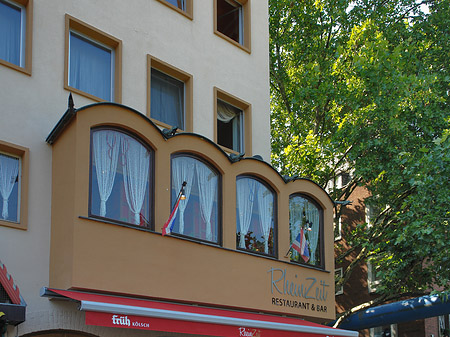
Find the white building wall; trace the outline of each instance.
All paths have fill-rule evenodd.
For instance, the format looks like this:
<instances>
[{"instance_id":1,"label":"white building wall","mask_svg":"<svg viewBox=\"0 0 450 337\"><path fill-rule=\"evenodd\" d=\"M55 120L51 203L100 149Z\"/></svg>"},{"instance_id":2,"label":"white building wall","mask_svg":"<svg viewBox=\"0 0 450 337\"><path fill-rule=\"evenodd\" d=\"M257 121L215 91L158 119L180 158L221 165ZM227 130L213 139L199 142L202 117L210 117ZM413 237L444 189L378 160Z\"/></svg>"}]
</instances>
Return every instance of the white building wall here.
<instances>
[{"instance_id":1,"label":"white building wall","mask_svg":"<svg viewBox=\"0 0 450 337\"><path fill-rule=\"evenodd\" d=\"M215 120L213 114L213 86L217 87L251 104L252 108L252 134L253 154L261 154L266 161L270 160L269 82L268 45L268 1L251 0L251 50L250 54L214 34L213 29L213 1L193 0L193 21L155 0L33 0L33 25L32 72L30 76L0 64L0 140L30 148L28 227L26 231L0 226L0 258L16 281L27 304L27 321L19 327L20 334L42 328L58 327L58 323L51 324L47 317L54 306L50 301L39 297L39 289L49 283L49 256L51 217L51 169L52 151L45 139L67 108L68 91L64 89L64 73L65 13L123 41L122 81L122 104L129 106L145 114L147 107L147 53L192 75L193 79L193 131L212 139ZM96 102L75 93L74 98L76 108Z\"/></svg>"}]
</instances>

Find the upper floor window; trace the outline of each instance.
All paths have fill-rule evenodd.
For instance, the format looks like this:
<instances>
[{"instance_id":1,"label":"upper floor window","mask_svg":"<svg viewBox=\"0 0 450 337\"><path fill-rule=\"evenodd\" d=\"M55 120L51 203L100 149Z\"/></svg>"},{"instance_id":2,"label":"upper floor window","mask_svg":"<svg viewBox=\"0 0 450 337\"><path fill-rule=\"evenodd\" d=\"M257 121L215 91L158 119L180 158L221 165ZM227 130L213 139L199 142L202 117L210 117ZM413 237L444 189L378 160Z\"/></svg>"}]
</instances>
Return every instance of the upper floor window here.
<instances>
[{"instance_id":1,"label":"upper floor window","mask_svg":"<svg viewBox=\"0 0 450 337\"><path fill-rule=\"evenodd\" d=\"M91 132L91 171L90 214L93 215L148 228L152 222L151 215L151 202L152 198L151 191L153 161L153 152L135 138L121 131L109 129L96 129Z\"/></svg>"},{"instance_id":2,"label":"upper floor window","mask_svg":"<svg viewBox=\"0 0 450 337\"><path fill-rule=\"evenodd\" d=\"M304 263L316 266L323 267L322 255L323 249L323 239L322 235L323 227L322 223L323 213L321 209L311 200L305 196L298 194L290 195L289 204L290 232L290 239L292 250L291 257L291 261Z\"/></svg>"},{"instance_id":3,"label":"upper floor window","mask_svg":"<svg viewBox=\"0 0 450 337\"><path fill-rule=\"evenodd\" d=\"M152 118L156 119L168 125L177 126L184 131L185 128L184 115L184 83L155 69L151 69L151 112Z\"/></svg>"},{"instance_id":4,"label":"upper floor window","mask_svg":"<svg viewBox=\"0 0 450 337\"><path fill-rule=\"evenodd\" d=\"M193 18L193 0L158 0L162 3L173 9L177 10L180 13L192 20Z\"/></svg>"},{"instance_id":5,"label":"upper floor window","mask_svg":"<svg viewBox=\"0 0 450 337\"><path fill-rule=\"evenodd\" d=\"M336 269L335 270L335 283L337 284L338 283L341 278L342 280L343 274L343 268L341 267ZM335 290L335 295L340 295L344 293L343 290L343 285L340 285L339 287L336 285Z\"/></svg>"},{"instance_id":6,"label":"upper floor window","mask_svg":"<svg viewBox=\"0 0 450 337\"><path fill-rule=\"evenodd\" d=\"M155 123L163 127L169 128L175 126L184 131L192 131L192 76L153 57L148 56L148 61L150 84L150 93L149 97L150 103L150 117Z\"/></svg>"},{"instance_id":7,"label":"upper floor window","mask_svg":"<svg viewBox=\"0 0 450 337\"><path fill-rule=\"evenodd\" d=\"M73 91L99 101L99 100L120 102L120 76L121 42L73 18L66 16L67 42L67 50L66 88Z\"/></svg>"},{"instance_id":8,"label":"upper floor window","mask_svg":"<svg viewBox=\"0 0 450 337\"><path fill-rule=\"evenodd\" d=\"M184 190L184 198L181 199L178 207L172 232L202 240L219 243L220 237L220 208L219 189L220 177L216 170L201 160L188 155L183 154L174 156L171 161L172 185L172 203L174 203L181 188L183 183L186 182Z\"/></svg>"},{"instance_id":9,"label":"upper floor window","mask_svg":"<svg viewBox=\"0 0 450 337\"><path fill-rule=\"evenodd\" d=\"M31 34L32 0L13 1L7 0L0 0L0 63L4 64L13 68L31 74Z\"/></svg>"},{"instance_id":10,"label":"upper floor window","mask_svg":"<svg viewBox=\"0 0 450 337\"><path fill-rule=\"evenodd\" d=\"M113 100L114 94L114 51L111 49L71 30L69 40L69 86L73 87L93 95L107 101Z\"/></svg>"},{"instance_id":11,"label":"upper floor window","mask_svg":"<svg viewBox=\"0 0 450 337\"><path fill-rule=\"evenodd\" d=\"M245 1L243 0L239 1L235 0L215 0L215 33L234 43L249 52L250 50L250 13L250 7L249 0Z\"/></svg>"},{"instance_id":12,"label":"upper floor window","mask_svg":"<svg viewBox=\"0 0 450 337\"><path fill-rule=\"evenodd\" d=\"M242 110L227 103L221 100L217 100L217 140L218 144L233 150L237 152L243 152L244 138L244 134L243 130L244 124L243 112Z\"/></svg>"},{"instance_id":13,"label":"upper floor window","mask_svg":"<svg viewBox=\"0 0 450 337\"><path fill-rule=\"evenodd\" d=\"M27 196L28 174L28 149L23 148L15 145L0 141L0 225L23 229L27 227L26 221L27 215Z\"/></svg>"},{"instance_id":14,"label":"upper floor window","mask_svg":"<svg viewBox=\"0 0 450 337\"><path fill-rule=\"evenodd\" d=\"M164 0L176 7L184 11L186 10L186 1L184 0Z\"/></svg>"},{"instance_id":15,"label":"upper floor window","mask_svg":"<svg viewBox=\"0 0 450 337\"><path fill-rule=\"evenodd\" d=\"M237 233L236 237L237 241L237 246L242 249L258 252L274 256L276 251L275 246L275 211L276 207L275 200L275 193L265 184L254 178L246 176L238 176L236 183L236 198L237 202L236 213Z\"/></svg>"},{"instance_id":16,"label":"upper floor window","mask_svg":"<svg viewBox=\"0 0 450 337\"><path fill-rule=\"evenodd\" d=\"M216 142L227 150L229 150L240 153L246 153L247 156L251 156L251 109L249 104L239 99L216 88L215 89L215 107L216 123L215 134Z\"/></svg>"}]
</instances>

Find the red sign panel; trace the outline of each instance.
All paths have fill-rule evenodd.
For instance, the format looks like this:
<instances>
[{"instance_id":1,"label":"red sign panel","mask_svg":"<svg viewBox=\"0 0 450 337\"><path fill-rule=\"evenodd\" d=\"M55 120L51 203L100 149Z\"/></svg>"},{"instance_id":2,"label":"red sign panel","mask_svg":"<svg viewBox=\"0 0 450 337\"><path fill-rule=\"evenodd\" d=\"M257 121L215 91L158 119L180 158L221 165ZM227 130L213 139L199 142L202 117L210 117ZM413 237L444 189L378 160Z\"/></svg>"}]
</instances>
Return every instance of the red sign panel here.
<instances>
[{"instance_id":1,"label":"red sign panel","mask_svg":"<svg viewBox=\"0 0 450 337\"><path fill-rule=\"evenodd\" d=\"M292 332L287 331L263 329L257 329L249 327L241 327L228 325L209 323L193 322L170 319L145 317L128 315L86 311L86 325L92 325L110 327L159 331L178 333L184 333L202 335L211 335L227 337L316 337L325 336L316 334Z\"/></svg>"}]
</instances>

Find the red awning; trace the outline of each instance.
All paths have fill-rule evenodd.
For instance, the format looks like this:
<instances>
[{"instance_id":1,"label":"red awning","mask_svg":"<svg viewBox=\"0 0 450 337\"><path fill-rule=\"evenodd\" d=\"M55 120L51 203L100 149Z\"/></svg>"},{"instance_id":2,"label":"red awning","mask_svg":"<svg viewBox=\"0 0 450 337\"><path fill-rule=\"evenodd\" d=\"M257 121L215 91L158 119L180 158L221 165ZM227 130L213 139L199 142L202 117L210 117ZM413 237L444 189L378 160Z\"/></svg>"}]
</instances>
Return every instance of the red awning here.
<instances>
[{"instance_id":1,"label":"red awning","mask_svg":"<svg viewBox=\"0 0 450 337\"><path fill-rule=\"evenodd\" d=\"M330 337L339 336L358 337L358 332L331 328L299 319L237 311L147 300L72 291L43 288L41 292L41 296L71 299L80 302L80 310L86 311L86 324L90 325L171 332L204 335L210 335L228 337L237 337L241 336L250 337Z\"/></svg>"}]
</instances>

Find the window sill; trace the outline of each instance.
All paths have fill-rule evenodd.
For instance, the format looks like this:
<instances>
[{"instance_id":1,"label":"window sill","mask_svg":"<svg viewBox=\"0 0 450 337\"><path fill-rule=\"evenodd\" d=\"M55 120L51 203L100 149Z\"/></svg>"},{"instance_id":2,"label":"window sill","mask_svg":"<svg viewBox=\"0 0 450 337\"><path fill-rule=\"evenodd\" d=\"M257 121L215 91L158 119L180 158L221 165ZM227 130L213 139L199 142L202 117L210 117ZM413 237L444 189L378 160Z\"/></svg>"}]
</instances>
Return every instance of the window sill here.
<instances>
[{"instance_id":1,"label":"window sill","mask_svg":"<svg viewBox=\"0 0 450 337\"><path fill-rule=\"evenodd\" d=\"M70 85L65 85L64 88L65 89L73 93L83 96L92 100L96 102L109 102L96 96L83 91L74 87L68 86ZM110 102L120 103L118 104L122 103L114 100Z\"/></svg>"},{"instance_id":2,"label":"window sill","mask_svg":"<svg viewBox=\"0 0 450 337\"><path fill-rule=\"evenodd\" d=\"M27 230L27 226L24 224L10 221L4 220L0 220L0 226L8 227L17 229L26 230Z\"/></svg>"},{"instance_id":3,"label":"window sill","mask_svg":"<svg viewBox=\"0 0 450 337\"><path fill-rule=\"evenodd\" d=\"M17 66L17 65L4 60L0 59L0 64L10 68L14 70L18 71L27 75L29 76L33 75L31 73L31 69L26 68L28 67L23 67Z\"/></svg>"},{"instance_id":4,"label":"window sill","mask_svg":"<svg viewBox=\"0 0 450 337\"><path fill-rule=\"evenodd\" d=\"M247 46L243 45L238 42L237 42L226 35L216 30L213 32L218 36L232 44L241 49L249 54L251 54L251 49Z\"/></svg>"},{"instance_id":5,"label":"window sill","mask_svg":"<svg viewBox=\"0 0 450 337\"><path fill-rule=\"evenodd\" d=\"M142 227L130 224L124 223L117 221L110 220L103 218L98 218L94 216L89 216L87 217L83 216L79 216L80 219L90 220L93 221L100 222L113 225L134 229L146 232L154 233L158 233L154 231L150 228L148 227Z\"/></svg>"}]
</instances>

